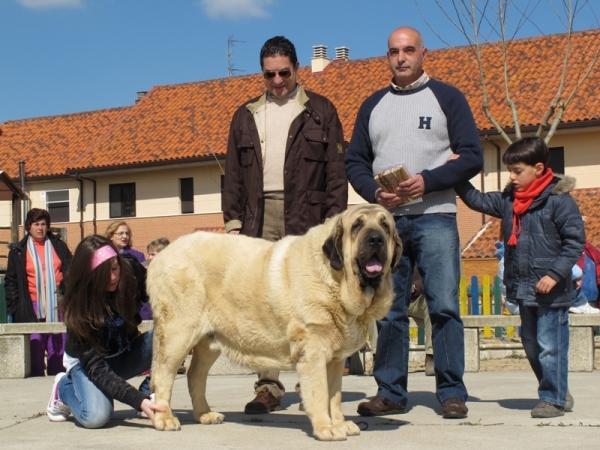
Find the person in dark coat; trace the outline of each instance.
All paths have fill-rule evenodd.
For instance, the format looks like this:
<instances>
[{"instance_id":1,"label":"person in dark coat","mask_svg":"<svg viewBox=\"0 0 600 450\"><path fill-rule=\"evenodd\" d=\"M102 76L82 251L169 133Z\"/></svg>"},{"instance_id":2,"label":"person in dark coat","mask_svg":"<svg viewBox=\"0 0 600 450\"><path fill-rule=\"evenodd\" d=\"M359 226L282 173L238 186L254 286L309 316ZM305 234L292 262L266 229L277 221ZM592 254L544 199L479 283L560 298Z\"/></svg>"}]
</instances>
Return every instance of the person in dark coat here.
<instances>
[{"instance_id":1,"label":"person in dark coat","mask_svg":"<svg viewBox=\"0 0 600 450\"><path fill-rule=\"evenodd\" d=\"M13 245L8 256L8 265L5 277L5 286L7 309L14 323L49 322L62 321L56 305L64 292L64 281L72 255L66 244L49 230L51 220L48 211L34 207L28 212L25 223L26 235L19 243ZM62 359L64 351L65 334L45 334L36 333L30 335L31 355L31 376L44 376L47 369L48 375L55 375L64 370ZM47 368L45 362L47 352Z\"/></svg>"},{"instance_id":2,"label":"person in dark coat","mask_svg":"<svg viewBox=\"0 0 600 450\"><path fill-rule=\"evenodd\" d=\"M287 235L303 235L309 228L323 223L325 219L342 212L347 208L348 184L344 163L345 146L342 126L335 107L327 98L303 88L297 81L299 65L294 44L282 36L276 36L266 41L260 52L260 62L265 85L265 93L242 104L234 114L231 124L226 157L226 166L222 198L222 206L226 232L277 241ZM285 389L279 378L279 370L262 370L255 386L256 398L245 406L245 414L263 414L279 409Z\"/></svg>"},{"instance_id":3,"label":"person in dark coat","mask_svg":"<svg viewBox=\"0 0 600 450\"><path fill-rule=\"evenodd\" d=\"M583 253L586 240L582 216L575 201L569 193L576 181L570 177L556 177L548 166L550 153L544 141L538 137L528 137L516 141L509 146L503 156L503 161L509 171L510 183L504 191L481 193L470 182L462 183L455 190L467 206L476 211L502 219L502 235L504 239L504 282L507 297L518 303L522 329L521 337L526 355L539 383L538 389L539 403L531 412L532 418L549 418L561 416L572 409L574 401L568 390L569 311L572 304L573 283L571 276L573 267Z\"/></svg>"}]
</instances>

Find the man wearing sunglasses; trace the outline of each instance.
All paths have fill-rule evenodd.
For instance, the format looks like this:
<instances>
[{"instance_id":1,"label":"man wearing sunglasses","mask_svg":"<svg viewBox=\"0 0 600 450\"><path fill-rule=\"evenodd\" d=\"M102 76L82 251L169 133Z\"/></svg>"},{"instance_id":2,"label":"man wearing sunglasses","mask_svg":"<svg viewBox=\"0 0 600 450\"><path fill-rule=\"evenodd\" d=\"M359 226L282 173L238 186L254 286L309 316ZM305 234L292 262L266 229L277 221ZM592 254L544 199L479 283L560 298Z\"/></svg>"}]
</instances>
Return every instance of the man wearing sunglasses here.
<instances>
[{"instance_id":1,"label":"man wearing sunglasses","mask_svg":"<svg viewBox=\"0 0 600 450\"><path fill-rule=\"evenodd\" d=\"M358 413L365 416L378 416L406 413L408 405L407 381L408 376L409 326L407 311L411 295L413 268L417 266L421 275L432 326L434 364L437 397L440 403L443 418L458 419L467 417L467 391L463 382L464 364L464 332L458 304L458 287L460 272L460 248L456 217L457 207L454 186L473 177L483 168L483 158L478 131L469 105L464 95L454 87L427 76L422 67L427 54L421 34L412 27L400 27L389 35L387 57L393 77L389 86L374 93L360 107L346 159L348 176L353 187L366 201L384 206L394 214L397 230L403 241L403 254L394 278L395 299L388 315L380 321L374 369L374 374L378 387L377 395L370 400L359 404ZM402 163L412 176L399 184L394 192L383 192L374 180L373 175ZM404 203L408 197L420 200L412 203Z\"/></svg>"},{"instance_id":2,"label":"man wearing sunglasses","mask_svg":"<svg viewBox=\"0 0 600 450\"><path fill-rule=\"evenodd\" d=\"M304 89L297 82L299 65L294 45L283 36L276 36L266 41L260 52L260 61L266 93L242 104L234 114L231 124L227 151L222 203L226 232L234 234L242 234L274 241L288 235L302 235L311 227L320 224L326 219L347 209L348 185L344 163L345 144L342 127L335 106L325 97ZM279 378L279 370L260 371L255 387L256 398L245 406L246 414L265 414L279 409L285 389Z\"/></svg>"}]
</instances>

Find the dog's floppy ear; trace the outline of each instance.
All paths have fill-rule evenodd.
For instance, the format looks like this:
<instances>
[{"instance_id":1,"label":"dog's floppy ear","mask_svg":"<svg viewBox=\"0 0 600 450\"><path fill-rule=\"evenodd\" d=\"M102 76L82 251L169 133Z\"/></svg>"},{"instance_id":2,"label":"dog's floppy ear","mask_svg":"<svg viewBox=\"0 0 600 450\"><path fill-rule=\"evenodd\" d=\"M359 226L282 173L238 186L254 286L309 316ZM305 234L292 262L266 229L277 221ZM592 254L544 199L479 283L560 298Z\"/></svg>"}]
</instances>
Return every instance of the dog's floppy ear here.
<instances>
[{"instance_id":1,"label":"dog's floppy ear","mask_svg":"<svg viewBox=\"0 0 600 450\"><path fill-rule=\"evenodd\" d=\"M397 233L394 233L395 246L392 260L391 269L393 274L398 268L401 258L403 250L403 245L401 239Z\"/></svg>"},{"instance_id":2,"label":"dog's floppy ear","mask_svg":"<svg viewBox=\"0 0 600 450\"><path fill-rule=\"evenodd\" d=\"M333 269L338 271L343 269L343 248L342 244L343 232L343 226L341 218L339 218L331 234L322 246L323 251L329 260L330 261L330 265Z\"/></svg>"}]
</instances>

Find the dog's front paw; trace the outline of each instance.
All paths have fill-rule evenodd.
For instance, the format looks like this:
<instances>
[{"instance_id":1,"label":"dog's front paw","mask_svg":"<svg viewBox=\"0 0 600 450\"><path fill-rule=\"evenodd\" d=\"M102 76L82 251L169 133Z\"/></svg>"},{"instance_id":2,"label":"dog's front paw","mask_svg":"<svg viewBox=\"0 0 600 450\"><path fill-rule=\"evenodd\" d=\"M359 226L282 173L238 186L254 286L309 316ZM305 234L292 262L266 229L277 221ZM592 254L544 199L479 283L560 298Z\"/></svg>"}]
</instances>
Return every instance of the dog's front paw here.
<instances>
[{"instance_id":1,"label":"dog's front paw","mask_svg":"<svg viewBox=\"0 0 600 450\"><path fill-rule=\"evenodd\" d=\"M316 439L323 441L342 441L347 439L347 433L343 428L339 426L332 426L322 427L318 429L316 427L313 434Z\"/></svg>"},{"instance_id":2,"label":"dog's front paw","mask_svg":"<svg viewBox=\"0 0 600 450\"><path fill-rule=\"evenodd\" d=\"M338 426L344 430L347 436L355 436L360 435L360 429L357 424L351 421L346 421L342 423L338 425Z\"/></svg>"},{"instance_id":3,"label":"dog's front paw","mask_svg":"<svg viewBox=\"0 0 600 450\"><path fill-rule=\"evenodd\" d=\"M219 424L224 422L225 416L222 414L217 412L211 411L206 413L201 414L199 418L197 419L199 423L204 424Z\"/></svg>"},{"instance_id":4,"label":"dog's front paw","mask_svg":"<svg viewBox=\"0 0 600 450\"><path fill-rule=\"evenodd\" d=\"M179 420L171 414L157 412L159 413L155 413L154 421L153 423L156 430L163 431L179 431L181 428Z\"/></svg>"}]
</instances>

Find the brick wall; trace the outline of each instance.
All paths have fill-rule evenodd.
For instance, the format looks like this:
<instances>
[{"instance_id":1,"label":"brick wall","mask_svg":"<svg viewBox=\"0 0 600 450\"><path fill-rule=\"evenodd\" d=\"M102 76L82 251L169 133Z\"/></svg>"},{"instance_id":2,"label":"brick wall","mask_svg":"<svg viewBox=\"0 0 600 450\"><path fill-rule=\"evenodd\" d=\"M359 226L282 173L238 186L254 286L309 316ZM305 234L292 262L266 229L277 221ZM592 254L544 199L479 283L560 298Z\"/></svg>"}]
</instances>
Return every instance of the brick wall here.
<instances>
[{"instance_id":1,"label":"brick wall","mask_svg":"<svg viewBox=\"0 0 600 450\"><path fill-rule=\"evenodd\" d=\"M482 276L488 274L492 280L494 276L498 274L498 264L499 262L497 258L486 258L484 259L462 259L462 275L466 276L469 281L472 276L478 276L481 284Z\"/></svg>"},{"instance_id":2,"label":"brick wall","mask_svg":"<svg viewBox=\"0 0 600 450\"><path fill-rule=\"evenodd\" d=\"M479 231L488 219L487 219L485 215L472 210L465 205L458 197L457 200L457 205L458 209L457 218L461 249L463 249L466 245Z\"/></svg>"}]
</instances>

